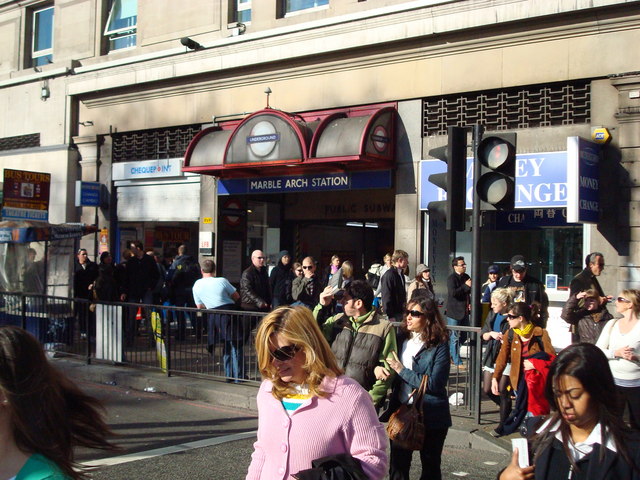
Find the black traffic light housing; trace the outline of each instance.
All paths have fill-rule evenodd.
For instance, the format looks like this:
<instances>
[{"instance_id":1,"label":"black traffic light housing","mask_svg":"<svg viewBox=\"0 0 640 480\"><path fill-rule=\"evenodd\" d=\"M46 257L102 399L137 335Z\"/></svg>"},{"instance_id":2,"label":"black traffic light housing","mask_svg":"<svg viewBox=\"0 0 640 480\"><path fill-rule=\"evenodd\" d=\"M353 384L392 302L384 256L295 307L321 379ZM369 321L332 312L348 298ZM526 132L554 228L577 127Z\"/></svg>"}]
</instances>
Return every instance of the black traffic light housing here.
<instances>
[{"instance_id":1,"label":"black traffic light housing","mask_svg":"<svg viewBox=\"0 0 640 480\"><path fill-rule=\"evenodd\" d=\"M466 197L466 169L467 147L467 136L466 129L462 127L448 127L448 145L429 150L429 156L442 160L447 164L447 173L431 174L427 180L446 191L448 200L443 201L429 202L428 207L429 211L438 210L444 210L446 219L446 230L465 231Z\"/></svg>"},{"instance_id":2,"label":"black traffic light housing","mask_svg":"<svg viewBox=\"0 0 640 480\"><path fill-rule=\"evenodd\" d=\"M478 145L476 159L480 164L481 172L475 183L475 190L481 201L481 210L513 210L515 206L515 182L516 160L516 133L490 134L482 139Z\"/></svg>"}]
</instances>

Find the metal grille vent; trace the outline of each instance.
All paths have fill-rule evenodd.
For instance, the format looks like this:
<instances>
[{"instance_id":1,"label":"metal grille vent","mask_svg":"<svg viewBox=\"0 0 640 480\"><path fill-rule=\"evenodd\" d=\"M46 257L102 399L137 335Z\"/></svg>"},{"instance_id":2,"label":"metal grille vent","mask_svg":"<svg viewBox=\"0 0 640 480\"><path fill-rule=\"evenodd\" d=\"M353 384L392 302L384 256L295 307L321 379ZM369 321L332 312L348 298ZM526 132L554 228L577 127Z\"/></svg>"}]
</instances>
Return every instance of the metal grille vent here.
<instances>
[{"instance_id":1,"label":"metal grille vent","mask_svg":"<svg viewBox=\"0 0 640 480\"><path fill-rule=\"evenodd\" d=\"M28 148L40 147L40 136L39 132L34 134L30 134L8 137L0 138L0 151L13 150L19 149Z\"/></svg>"},{"instance_id":2,"label":"metal grille vent","mask_svg":"<svg viewBox=\"0 0 640 480\"><path fill-rule=\"evenodd\" d=\"M446 135L448 126L468 126L476 124L484 125L487 130L505 130L590 123L590 80L570 83L539 85L438 97L425 98L423 102L423 136L436 135Z\"/></svg>"},{"instance_id":3,"label":"metal grille vent","mask_svg":"<svg viewBox=\"0 0 640 480\"><path fill-rule=\"evenodd\" d=\"M175 158L183 157L189 143L201 129L201 124L191 125L113 134L112 153L112 161L117 162Z\"/></svg>"}]
</instances>

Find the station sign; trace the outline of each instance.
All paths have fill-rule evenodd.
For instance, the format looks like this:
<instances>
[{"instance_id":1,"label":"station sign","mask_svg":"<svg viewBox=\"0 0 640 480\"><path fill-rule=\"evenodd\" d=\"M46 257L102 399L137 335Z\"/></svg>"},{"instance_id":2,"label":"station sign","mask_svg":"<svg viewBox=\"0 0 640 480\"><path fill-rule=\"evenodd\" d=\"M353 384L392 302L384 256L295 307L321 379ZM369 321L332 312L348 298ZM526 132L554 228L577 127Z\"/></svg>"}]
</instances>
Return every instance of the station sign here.
<instances>
[{"instance_id":1,"label":"station sign","mask_svg":"<svg viewBox=\"0 0 640 480\"><path fill-rule=\"evenodd\" d=\"M218 195L226 195L272 193L312 192L385 188L390 188L392 184L392 170L382 170L378 171L345 173L327 173L310 175L279 176L242 179L220 179Z\"/></svg>"}]
</instances>

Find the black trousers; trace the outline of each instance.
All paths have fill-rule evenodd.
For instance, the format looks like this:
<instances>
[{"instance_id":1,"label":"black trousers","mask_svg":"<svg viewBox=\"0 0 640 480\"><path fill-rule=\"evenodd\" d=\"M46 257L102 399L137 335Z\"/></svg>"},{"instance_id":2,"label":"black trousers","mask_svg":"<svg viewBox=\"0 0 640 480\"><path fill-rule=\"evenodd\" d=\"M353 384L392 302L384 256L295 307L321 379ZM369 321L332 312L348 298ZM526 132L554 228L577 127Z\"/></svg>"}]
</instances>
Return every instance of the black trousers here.
<instances>
[{"instance_id":1,"label":"black trousers","mask_svg":"<svg viewBox=\"0 0 640 480\"><path fill-rule=\"evenodd\" d=\"M444 444L447 434L448 428L441 429L425 429L425 437L423 447L420 451L422 469L420 480L442 480L441 467L441 457ZM409 480L409 476L413 451L401 448L391 440L390 445L390 463L389 480Z\"/></svg>"},{"instance_id":2,"label":"black trousers","mask_svg":"<svg viewBox=\"0 0 640 480\"><path fill-rule=\"evenodd\" d=\"M625 412L625 408L628 408L629 414L629 419L630 427L636 431L640 431L640 387L624 387L618 386L616 387L618 394L618 407L621 418Z\"/></svg>"}]
</instances>

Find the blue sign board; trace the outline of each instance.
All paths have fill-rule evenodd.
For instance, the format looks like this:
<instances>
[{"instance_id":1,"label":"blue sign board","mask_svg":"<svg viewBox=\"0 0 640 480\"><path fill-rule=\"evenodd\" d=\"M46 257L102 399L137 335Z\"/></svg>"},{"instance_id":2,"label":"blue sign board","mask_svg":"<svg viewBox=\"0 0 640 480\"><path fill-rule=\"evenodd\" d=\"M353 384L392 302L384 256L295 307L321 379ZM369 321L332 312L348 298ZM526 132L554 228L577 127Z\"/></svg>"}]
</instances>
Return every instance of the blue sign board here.
<instances>
[{"instance_id":1,"label":"blue sign board","mask_svg":"<svg viewBox=\"0 0 640 480\"><path fill-rule=\"evenodd\" d=\"M529 210L499 211L495 212L495 230L530 230L544 227L557 226L567 226L567 212L565 208L538 208Z\"/></svg>"},{"instance_id":2,"label":"blue sign board","mask_svg":"<svg viewBox=\"0 0 640 480\"><path fill-rule=\"evenodd\" d=\"M516 180L515 209L562 207L567 206L567 152L548 152L544 153L518 154L516 158ZM439 160L426 160L420 162L420 210L426 210L429 202L446 200L446 192L428 181L429 174L446 172L446 164ZM473 199L473 158L467 158L467 183L466 208L471 210Z\"/></svg>"},{"instance_id":3,"label":"blue sign board","mask_svg":"<svg viewBox=\"0 0 640 480\"><path fill-rule=\"evenodd\" d=\"M43 210L29 209L10 207L2 207L2 220L25 220L48 221L48 210Z\"/></svg>"},{"instance_id":4,"label":"blue sign board","mask_svg":"<svg viewBox=\"0 0 640 480\"><path fill-rule=\"evenodd\" d=\"M357 172L349 173L332 173L309 175L280 176L242 179L219 179L218 195L258 194L263 193L281 193L350 190L381 188L390 188L392 184L392 172L388 170L378 171Z\"/></svg>"},{"instance_id":5,"label":"blue sign board","mask_svg":"<svg viewBox=\"0 0 640 480\"><path fill-rule=\"evenodd\" d=\"M101 183L97 182L76 181L76 191L75 206L99 207L100 203Z\"/></svg>"},{"instance_id":6,"label":"blue sign board","mask_svg":"<svg viewBox=\"0 0 640 480\"><path fill-rule=\"evenodd\" d=\"M599 219L599 163L601 146L595 143L579 137L568 137L567 142L568 199L567 212L567 222L572 223L597 223Z\"/></svg>"}]
</instances>

